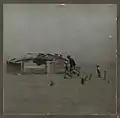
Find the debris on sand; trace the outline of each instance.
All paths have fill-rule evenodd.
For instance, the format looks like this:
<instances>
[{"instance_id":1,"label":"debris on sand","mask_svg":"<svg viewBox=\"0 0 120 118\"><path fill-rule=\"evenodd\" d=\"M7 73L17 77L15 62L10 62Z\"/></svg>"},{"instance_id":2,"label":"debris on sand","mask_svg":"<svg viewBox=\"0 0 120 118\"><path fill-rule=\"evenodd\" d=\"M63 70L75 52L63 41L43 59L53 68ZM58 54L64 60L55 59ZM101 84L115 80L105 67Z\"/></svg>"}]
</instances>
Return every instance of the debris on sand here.
<instances>
[{"instance_id":1,"label":"debris on sand","mask_svg":"<svg viewBox=\"0 0 120 118\"><path fill-rule=\"evenodd\" d=\"M81 80L81 84L84 85L84 78L82 76Z\"/></svg>"},{"instance_id":2,"label":"debris on sand","mask_svg":"<svg viewBox=\"0 0 120 118\"><path fill-rule=\"evenodd\" d=\"M84 78L82 75L81 80L81 84L83 84L84 86L85 82L86 81L91 80L91 78L93 74L89 74L91 75L86 75Z\"/></svg>"},{"instance_id":3,"label":"debris on sand","mask_svg":"<svg viewBox=\"0 0 120 118\"><path fill-rule=\"evenodd\" d=\"M88 75L86 75L86 78L85 76L84 81L86 81L88 77Z\"/></svg>"},{"instance_id":4,"label":"debris on sand","mask_svg":"<svg viewBox=\"0 0 120 118\"><path fill-rule=\"evenodd\" d=\"M51 79L48 84L50 86L56 85L55 84Z\"/></svg>"},{"instance_id":5,"label":"debris on sand","mask_svg":"<svg viewBox=\"0 0 120 118\"><path fill-rule=\"evenodd\" d=\"M113 82L109 80L107 81L109 85L110 84Z\"/></svg>"},{"instance_id":6,"label":"debris on sand","mask_svg":"<svg viewBox=\"0 0 120 118\"><path fill-rule=\"evenodd\" d=\"M93 74L90 74L89 77L89 79L90 81Z\"/></svg>"}]
</instances>

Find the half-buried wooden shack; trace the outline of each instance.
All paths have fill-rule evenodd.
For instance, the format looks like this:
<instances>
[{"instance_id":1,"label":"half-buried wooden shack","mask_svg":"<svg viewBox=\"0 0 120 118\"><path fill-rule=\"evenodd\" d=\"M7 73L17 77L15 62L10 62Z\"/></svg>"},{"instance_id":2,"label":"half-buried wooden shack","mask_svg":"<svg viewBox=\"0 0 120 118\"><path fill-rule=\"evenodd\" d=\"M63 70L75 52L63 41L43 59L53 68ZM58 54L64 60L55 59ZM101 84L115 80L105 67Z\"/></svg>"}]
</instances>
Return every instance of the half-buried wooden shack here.
<instances>
[{"instance_id":1,"label":"half-buried wooden shack","mask_svg":"<svg viewBox=\"0 0 120 118\"><path fill-rule=\"evenodd\" d=\"M29 53L20 58L12 58L7 60L6 63L6 69L8 73L25 73L23 74L27 73L32 74L32 73L37 74L49 74L60 73L64 73L64 64L65 58L63 58L63 56L59 54L53 54L37 53Z\"/></svg>"}]
</instances>

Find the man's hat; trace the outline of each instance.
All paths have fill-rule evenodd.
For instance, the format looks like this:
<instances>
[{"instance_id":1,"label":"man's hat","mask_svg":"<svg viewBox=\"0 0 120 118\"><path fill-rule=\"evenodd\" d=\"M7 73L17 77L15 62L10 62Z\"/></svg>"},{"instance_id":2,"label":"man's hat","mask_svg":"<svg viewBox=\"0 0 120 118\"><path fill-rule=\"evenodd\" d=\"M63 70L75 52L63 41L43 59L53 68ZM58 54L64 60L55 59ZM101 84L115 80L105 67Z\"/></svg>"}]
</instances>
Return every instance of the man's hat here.
<instances>
[{"instance_id":1,"label":"man's hat","mask_svg":"<svg viewBox=\"0 0 120 118\"><path fill-rule=\"evenodd\" d=\"M72 56L68 55L67 58L70 58Z\"/></svg>"}]
</instances>

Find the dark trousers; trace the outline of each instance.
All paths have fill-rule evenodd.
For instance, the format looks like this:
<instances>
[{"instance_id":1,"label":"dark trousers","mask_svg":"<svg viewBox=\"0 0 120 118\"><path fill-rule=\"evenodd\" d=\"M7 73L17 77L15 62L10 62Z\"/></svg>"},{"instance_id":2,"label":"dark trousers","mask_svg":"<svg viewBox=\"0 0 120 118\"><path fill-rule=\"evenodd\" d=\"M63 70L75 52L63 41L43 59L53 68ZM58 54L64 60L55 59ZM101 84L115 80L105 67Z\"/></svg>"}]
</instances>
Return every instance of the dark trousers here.
<instances>
[{"instance_id":1,"label":"dark trousers","mask_svg":"<svg viewBox=\"0 0 120 118\"><path fill-rule=\"evenodd\" d=\"M75 68L75 66L71 65L70 66L70 73L72 73L72 72Z\"/></svg>"}]
</instances>

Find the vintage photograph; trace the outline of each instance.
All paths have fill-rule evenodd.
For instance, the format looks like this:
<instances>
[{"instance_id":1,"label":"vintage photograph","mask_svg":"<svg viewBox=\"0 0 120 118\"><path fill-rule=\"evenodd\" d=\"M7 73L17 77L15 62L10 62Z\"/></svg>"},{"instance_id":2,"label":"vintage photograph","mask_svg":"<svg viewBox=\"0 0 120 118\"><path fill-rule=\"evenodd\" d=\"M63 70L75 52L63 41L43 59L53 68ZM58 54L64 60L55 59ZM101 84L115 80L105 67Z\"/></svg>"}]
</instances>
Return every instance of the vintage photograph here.
<instances>
[{"instance_id":1,"label":"vintage photograph","mask_svg":"<svg viewBox=\"0 0 120 118\"><path fill-rule=\"evenodd\" d=\"M116 57L117 49L117 5L101 4L4 4L3 7L3 62L4 100L4 113L31 114L116 114L116 65L117 55Z\"/></svg>"}]
</instances>

